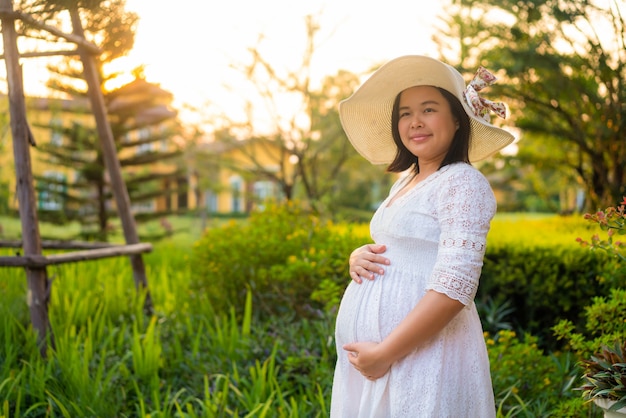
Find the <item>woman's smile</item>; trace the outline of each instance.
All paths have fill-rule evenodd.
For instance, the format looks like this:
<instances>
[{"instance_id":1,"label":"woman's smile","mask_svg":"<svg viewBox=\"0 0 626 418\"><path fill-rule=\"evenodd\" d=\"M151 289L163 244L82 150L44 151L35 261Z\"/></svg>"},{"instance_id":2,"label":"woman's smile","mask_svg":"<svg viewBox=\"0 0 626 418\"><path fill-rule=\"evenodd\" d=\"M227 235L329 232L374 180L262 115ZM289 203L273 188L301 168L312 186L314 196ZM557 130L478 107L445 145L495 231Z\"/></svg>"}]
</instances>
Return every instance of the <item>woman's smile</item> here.
<instances>
[{"instance_id":1,"label":"woman's smile","mask_svg":"<svg viewBox=\"0 0 626 418\"><path fill-rule=\"evenodd\" d=\"M419 158L420 170L433 171L438 169L452 143L456 130L457 122L452 114L450 105L438 89L431 86L419 86L405 89L400 95L398 130L405 146L410 152Z\"/></svg>"},{"instance_id":2,"label":"woman's smile","mask_svg":"<svg viewBox=\"0 0 626 418\"><path fill-rule=\"evenodd\" d=\"M423 142L432 136L430 134L422 133L414 133L416 134L411 134L409 137L410 140L414 142Z\"/></svg>"}]
</instances>

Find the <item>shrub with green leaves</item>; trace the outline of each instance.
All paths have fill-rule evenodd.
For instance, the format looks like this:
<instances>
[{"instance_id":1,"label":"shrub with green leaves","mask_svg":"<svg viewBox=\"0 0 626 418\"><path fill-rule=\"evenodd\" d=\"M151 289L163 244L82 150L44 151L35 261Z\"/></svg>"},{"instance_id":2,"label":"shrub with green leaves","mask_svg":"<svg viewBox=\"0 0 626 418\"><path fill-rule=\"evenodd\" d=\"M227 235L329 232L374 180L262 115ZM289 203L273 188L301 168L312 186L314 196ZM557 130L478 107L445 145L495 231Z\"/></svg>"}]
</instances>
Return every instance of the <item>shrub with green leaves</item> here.
<instances>
[{"instance_id":1,"label":"shrub with green leaves","mask_svg":"<svg viewBox=\"0 0 626 418\"><path fill-rule=\"evenodd\" d=\"M142 309L143 301L134 290L130 265L126 259L120 258L62 265L53 269L56 275L50 309L56 344L46 360L40 356L34 332L29 325L24 271L14 270L16 275L0 274L0 416L13 417L194 417L319 417L328 411L333 368L336 357L332 331L333 321L330 316L308 320L293 321L293 316L276 316L262 322L252 318L252 294L246 295L242 315L236 316L234 307L226 314L217 314L211 310L204 293L190 292L191 267L188 258L190 248L160 243L145 259L156 315L145 316Z\"/></svg>"},{"instance_id":2,"label":"shrub with green leaves","mask_svg":"<svg viewBox=\"0 0 626 418\"><path fill-rule=\"evenodd\" d=\"M539 347L537 338L527 333L520 337L512 330L502 330L493 336L486 334L486 340L490 362L491 374L499 416L533 416L586 417L589 409L577 401L576 405L582 407L574 414L564 414L564 410L571 410L572 400L579 397L570 390L578 372L575 360L569 354L557 353L547 354ZM560 415L554 412L560 410Z\"/></svg>"},{"instance_id":3,"label":"shrub with green leaves","mask_svg":"<svg viewBox=\"0 0 626 418\"><path fill-rule=\"evenodd\" d=\"M604 399L616 402L609 410L616 411L622 408L626 407L626 341L622 340L618 340L611 346L604 346L601 351L586 359L582 360L584 384L578 389L583 391L583 397L588 400L599 399Z\"/></svg>"},{"instance_id":4,"label":"shrub with green leaves","mask_svg":"<svg viewBox=\"0 0 626 418\"><path fill-rule=\"evenodd\" d=\"M193 289L198 292L205 292L215 312L227 312L232 305L239 310L247 289L252 289L256 314L265 315L297 313L301 317L310 317L326 305L324 300L312 301L311 296L316 289L335 283L342 291L348 280L348 256L355 247L362 244L366 237L352 234L350 229L340 230L331 223L320 220L317 216L302 209L297 203L289 202L283 204L268 204L263 211L255 211L246 222L232 222L218 228L208 230L193 247L192 268Z\"/></svg>"},{"instance_id":5,"label":"shrub with green leaves","mask_svg":"<svg viewBox=\"0 0 626 418\"><path fill-rule=\"evenodd\" d=\"M593 296L609 294L609 286L597 279L604 273L603 265L607 257L605 253L590 252L575 246L521 246L507 244L505 245L492 245L487 247L477 299L482 300L490 297L499 304L509 301L514 311L514 324L516 329L521 329L539 337L542 346L556 348L554 339L549 331L558 319L568 319L578 326L582 323L581 306L586 306Z\"/></svg>"},{"instance_id":6,"label":"shrub with green leaves","mask_svg":"<svg viewBox=\"0 0 626 418\"><path fill-rule=\"evenodd\" d=\"M586 358L598 351L605 345L611 345L615 341L626 341L626 289L617 289L612 289L608 297L597 296L592 299L592 303L584 308L585 319L584 327L576 327L574 323L565 319L561 320L552 328L557 338L566 342L567 346L581 358Z\"/></svg>"}]
</instances>

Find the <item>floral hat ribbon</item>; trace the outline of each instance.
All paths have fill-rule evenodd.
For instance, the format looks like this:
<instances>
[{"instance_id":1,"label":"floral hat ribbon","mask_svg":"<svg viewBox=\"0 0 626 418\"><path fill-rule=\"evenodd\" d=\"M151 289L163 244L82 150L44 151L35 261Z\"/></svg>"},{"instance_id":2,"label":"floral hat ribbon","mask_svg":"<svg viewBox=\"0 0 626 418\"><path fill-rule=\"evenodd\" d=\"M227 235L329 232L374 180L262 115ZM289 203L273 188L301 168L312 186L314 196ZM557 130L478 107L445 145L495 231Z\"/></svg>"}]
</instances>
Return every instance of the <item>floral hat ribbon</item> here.
<instances>
[{"instance_id":1,"label":"floral hat ribbon","mask_svg":"<svg viewBox=\"0 0 626 418\"><path fill-rule=\"evenodd\" d=\"M468 85L464 93L465 100L474 113L475 116L481 118L490 124L490 117L489 112L492 111L502 118L506 118L506 108L503 102L493 102L483 98L478 95L479 91L495 82L497 78L485 68L481 66L477 71L473 79Z\"/></svg>"}]
</instances>

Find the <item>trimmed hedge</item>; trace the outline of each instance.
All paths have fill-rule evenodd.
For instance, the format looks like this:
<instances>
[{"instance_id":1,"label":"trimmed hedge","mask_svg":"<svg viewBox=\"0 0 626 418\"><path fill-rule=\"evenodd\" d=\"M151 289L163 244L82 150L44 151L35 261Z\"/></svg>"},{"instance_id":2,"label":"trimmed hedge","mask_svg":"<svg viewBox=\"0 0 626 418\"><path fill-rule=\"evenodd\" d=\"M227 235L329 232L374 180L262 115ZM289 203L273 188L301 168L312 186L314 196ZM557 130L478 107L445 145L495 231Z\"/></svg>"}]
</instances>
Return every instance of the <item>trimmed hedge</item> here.
<instances>
[{"instance_id":1,"label":"trimmed hedge","mask_svg":"<svg viewBox=\"0 0 626 418\"><path fill-rule=\"evenodd\" d=\"M546 247L521 247L510 245L487 247L480 285L477 297L479 301L490 297L497 303L508 301L514 307L513 321L517 328L541 337L543 345L553 340L550 329L560 319L567 319L576 324L582 324L584 317L584 307L590 304L593 297L608 294L610 289L607 284L599 280L609 261L605 253L593 252L583 248L562 246Z\"/></svg>"},{"instance_id":2,"label":"trimmed hedge","mask_svg":"<svg viewBox=\"0 0 626 418\"><path fill-rule=\"evenodd\" d=\"M227 313L231 307L241 308L248 287L253 290L255 314L263 317L295 313L300 317L315 317L321 310L332 311L337 305L348 281L348 256L353 249L370 241L367 228L361 225L339 226L323 221L292 203L287 205L270 205L262 212L253 213L248 220L233 222L207 231L194 247L192 276L194 290L205 293L216 312ZM578 326L583 324L584 307L590 304L593 297L609 295L610 283L598 279L609 264L605 254L578 247L574 242L571 246L560 244L549 246L543 240L540 247L527 242L522 246L514 244L510 239L502 243L492 242L488 245L477 300L478 304L491 299L496 305L508 302L515 308L511 320L515 328L539 337L540 345L551 348L555 342L551 329L560 319L568 319Z\"/></svg>"}]
</instances>

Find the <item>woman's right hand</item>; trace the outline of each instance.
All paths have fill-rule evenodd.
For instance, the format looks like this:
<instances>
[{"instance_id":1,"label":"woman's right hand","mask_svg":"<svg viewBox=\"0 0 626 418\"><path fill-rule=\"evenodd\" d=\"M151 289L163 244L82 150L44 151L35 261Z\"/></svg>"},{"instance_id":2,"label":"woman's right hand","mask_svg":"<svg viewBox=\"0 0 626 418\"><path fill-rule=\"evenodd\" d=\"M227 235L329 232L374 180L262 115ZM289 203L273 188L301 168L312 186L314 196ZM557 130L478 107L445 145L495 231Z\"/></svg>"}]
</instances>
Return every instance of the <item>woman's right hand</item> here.
<instances>
[{"instance_id":1,"label":"woman's right hand","mask_svg":"<svg viewBox=\"0 0 626 418\"><path fill-rule=\"evenodd\" d=\"M357 283L362 283L363 278L370 280L374 280L375 274L382 275L384 274L384 270L380 265L389 265L391 261L379 254L386 252L386 246L383 244L367 244L354 250L351 254L349 260L349 269L350 277Z\"/></svg>"}]
</instances>

